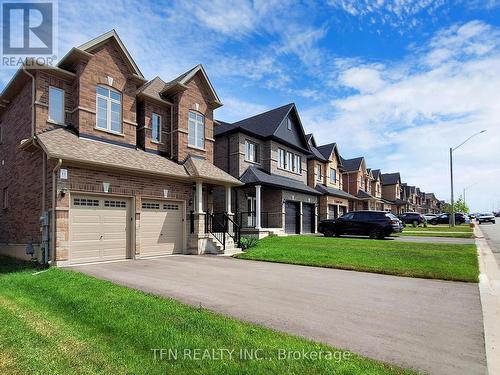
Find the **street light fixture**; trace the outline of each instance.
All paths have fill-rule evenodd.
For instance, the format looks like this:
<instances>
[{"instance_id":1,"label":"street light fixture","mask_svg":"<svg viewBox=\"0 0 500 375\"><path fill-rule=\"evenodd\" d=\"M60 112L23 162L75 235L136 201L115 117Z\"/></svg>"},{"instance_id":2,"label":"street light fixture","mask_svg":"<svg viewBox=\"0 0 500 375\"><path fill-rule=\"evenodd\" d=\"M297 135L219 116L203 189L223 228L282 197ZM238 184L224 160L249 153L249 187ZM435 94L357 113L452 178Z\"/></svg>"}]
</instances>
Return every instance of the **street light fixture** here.
<instances>
[{"instance_id":1,"label":"street light fixture","mask_svg":"<svg viewBox=\"0 0 500 375\"><path fill-rule=\"evenodd\" d=\"M453 187L453 152L463 145L475 136L480 134L486 132L486 130L482 130L482 131L475 133L469 137L464 141L457 146L449 149L450 151L450 170L451 192L451 204L450 223L450 227L454 227L455 225L454 192Z\"/></svg>"}]
</instances>

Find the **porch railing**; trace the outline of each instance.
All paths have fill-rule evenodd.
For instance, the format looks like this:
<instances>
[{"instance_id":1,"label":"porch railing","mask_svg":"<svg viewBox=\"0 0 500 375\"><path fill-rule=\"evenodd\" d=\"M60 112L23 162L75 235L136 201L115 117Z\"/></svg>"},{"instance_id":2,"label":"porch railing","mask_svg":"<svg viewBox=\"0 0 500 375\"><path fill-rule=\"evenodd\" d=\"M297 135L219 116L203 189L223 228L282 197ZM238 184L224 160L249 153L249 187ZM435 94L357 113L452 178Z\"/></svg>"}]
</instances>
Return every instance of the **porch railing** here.
<instances>
[{"instance_id":1,"label":"porch railing","mask_svg":"<svg viewBox=\"0 0 500 375\"><path fill-rule=\"evenodd\" d=\"M266 228L281 227L282 217L283 214L280 212L266 212L261 212L261 227ZM239 224L240 228L255 228L256 224L256 211L248 211L246 212L237 212L235 215L235 221Z\"/></svg>"},{"instance_id":2,"label":"porch railing","mask_svg":"<svg viewBox=\"0 0 500 375\"><path fill-rule=\"evenodd\" d=\"M226 249L226 235L232 238L234 243L240 248L241 233L240 229L240 225L236 222L226 213L213 213L207 212L205 218L205 232L210 234L222 245L224 250ZM229 229L231 223L232 230Z\"/></svg>"}]
</instances>

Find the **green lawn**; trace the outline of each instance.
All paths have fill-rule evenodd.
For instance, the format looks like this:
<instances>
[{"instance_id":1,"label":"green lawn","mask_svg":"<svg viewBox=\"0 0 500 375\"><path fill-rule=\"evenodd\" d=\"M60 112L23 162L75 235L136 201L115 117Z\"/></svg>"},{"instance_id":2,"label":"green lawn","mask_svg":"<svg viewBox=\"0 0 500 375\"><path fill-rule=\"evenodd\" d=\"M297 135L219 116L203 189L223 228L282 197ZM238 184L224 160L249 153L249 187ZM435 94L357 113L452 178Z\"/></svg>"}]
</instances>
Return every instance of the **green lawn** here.
<instances>
[{"instance_id":1,"label":"green lawn","mask_svg":"<svg viewBox=\"0 0 500 375\"><path fill-rule=\"evenodd\" d=\"M0 374L209 374L247 374L288 373L303 374L324 373L347 374L415 374L409 370L405 370L348 353L339 361L340 351L331 347L219 315L201 308L190 307L170 299L160 298L71 271L53 268L42 272L24 263L0 257ZM324 359L279 359L279 349L317 354ZM256 355L260 360L241 359L240 349ZM198 360L194 357L202 354L210 356ZM160 349L166 349L164 357L160 359ZM219 349L235 350L230 354ZM177 360L172 359L177 352Z\"/></svg>"},{"instance_id":2,"label":"green lawn","mask_svg":"<svg viewBox=\"0 0 500 375\"><path fill-rule=\"evenodd\" d=\"M308 236L292 236L288 237L269 237L261 240L257 246L237 256L237 258L333 268L379 273L403 276L473 282L477 282L479 273L476 249L475 245L422 243L399 242L388 240L375 240L351 238L339 238Z\"/></svg>"}]
</instances>

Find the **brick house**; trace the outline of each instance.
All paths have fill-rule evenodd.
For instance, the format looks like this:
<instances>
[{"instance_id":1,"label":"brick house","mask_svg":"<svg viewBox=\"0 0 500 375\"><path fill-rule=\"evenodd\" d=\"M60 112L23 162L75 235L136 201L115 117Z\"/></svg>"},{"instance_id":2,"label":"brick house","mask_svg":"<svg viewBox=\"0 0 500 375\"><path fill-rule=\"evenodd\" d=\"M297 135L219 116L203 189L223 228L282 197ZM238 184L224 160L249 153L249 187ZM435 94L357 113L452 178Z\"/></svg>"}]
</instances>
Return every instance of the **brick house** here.
<instances>
[{"instance_id":1,"label":"brick house","mask_svg":"<svg viewBox=\"0 0 500 375\"><path fill-rule=\"evenodd\" d=\"M114 30L70 50L56 67L20 68L0 96L0 189L2 196L0 211L0 253L19 256L32 249L38 257L58 265L183 253L199 253L220 251L210 233L205 230L205 214L213 204L212 188L221 186L229 199L232 187L242 185L239 181L214 165L213 111L222 105L203 68L199 65L171 81L165 82L158 77L150 81L146 80ZM231 212L231 200L225 199L225 210Z\"/></svg>"},{"instance_id":2,"label":"brick house","mask_svg":"<svg viewBox=\"0 0 500 375\"><path fill-rule=\"evenodd\" d=\"M314 233L317 226L317 206L321 193L307 185L307 158L311 153L296 106L292 103L231 124L219 121L215 129L215 165L224 170L246 185L235 189L232 206L236 208L236 220L245 232L255 234L261 237L270 233L283 234Z\"/></svg>"},{"instance_id":3,"label":"brick house","mask_svg":"<svg viewBox=\"0 0 500 375\"><path fill-rule=\"evenodd\" d=\"M424 193L423 203L422 207L423 209L423 213L436 214L440 213L441 211L440 202L436 197L434 193Z\"/></svg>"},{"instance_id":4,"label":"brick house","mask_svg":"<svg viewBox=\"0 0 500 375\"><path fill-rule=\"evenodd\" d=\"M386 211L388 212L392 210L392 203L383 198L382 189L382 174L380 169L372 169L371 172L372 177L371 184L371 191L376 200L375 203L375 210Z\"/></svg>"},{"instance_id":5,"label":"brick house","mask_svg":"<svg viewBox=\"0 0 500 375\"><path fill-rule=\"evenodd\" d=\"M382 197L387 203L391 205L391 210L394 214L398 215L403 213L407 211L407 202L404 197L400 174L398 171L394 173L389 173L381 174L382 193Z\"/></svg>"},{"instance_id":6,"label":"brick house","mask_svg":"<svg viewBox=\"0 0 500 375\"><path fill-rule=\"evenodd\" d=\"M379 199L372 195L372 182L374 179L370 169L366 168L366 163L364 157L356 157L358 158L346 159L341 158L342 164L342 189L357 199L350 201L350 210L376 210Z\"/></svg>"},{"instance_id":7,"label":"brick house","mask_svg":"<svg viewBox=\"0 0 500 375\"><path fill-rule=\"evenodd\" d=\"M312 134L308 134L307 137L311 154L307 160L307 168L308 172L307 182L309 186L314 188L323 194L319 199L319 205L318 216L319 220L333 219L338 217L349 211L349 202L356 202L356 197L342 190L342 165L341 160L336 143L329 144L318 146Z\"/></svg>"}]
</instances>

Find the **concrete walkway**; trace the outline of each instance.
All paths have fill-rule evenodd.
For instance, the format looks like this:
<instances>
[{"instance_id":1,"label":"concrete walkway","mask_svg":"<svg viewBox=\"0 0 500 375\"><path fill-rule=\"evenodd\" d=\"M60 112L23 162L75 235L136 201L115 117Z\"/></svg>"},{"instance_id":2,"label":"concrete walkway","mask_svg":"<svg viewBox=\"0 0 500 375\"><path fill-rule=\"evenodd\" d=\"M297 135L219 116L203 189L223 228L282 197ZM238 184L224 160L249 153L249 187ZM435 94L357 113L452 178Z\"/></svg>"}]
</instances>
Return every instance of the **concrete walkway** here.
<instances>
[{"instance_id":1,"label":"concrete walkway","mask_svg":"<svg viewBox=\"0 0 500 375\"><path fill-rule=\"evenodd\" d=\"M485 337L485 344L488 363L488 374L493 375L500 374L500 270L495 255L492 251L486 239L484 238L482 229L478 225L475 230L477 237L477 242L479 257L480 273L480 281L479 285L483 314Z\"/></svg>"},{"instance_id":2,"label":"concrete walkway","mask_svg":"<svg viewBox=\"0 0 500 375\"><path fill-rule=\"evenodd\" d=\"M156 259L97 264L72 267L76 270L130 287L163 296L171 297L189 304L205 307L220 313L343 348L376 359L435 374L479 374L484 375L486 371L482 318L478 284L407 278L368 273L213 257L193 256L172 256Z\"/></svg>"}]
</instances>

